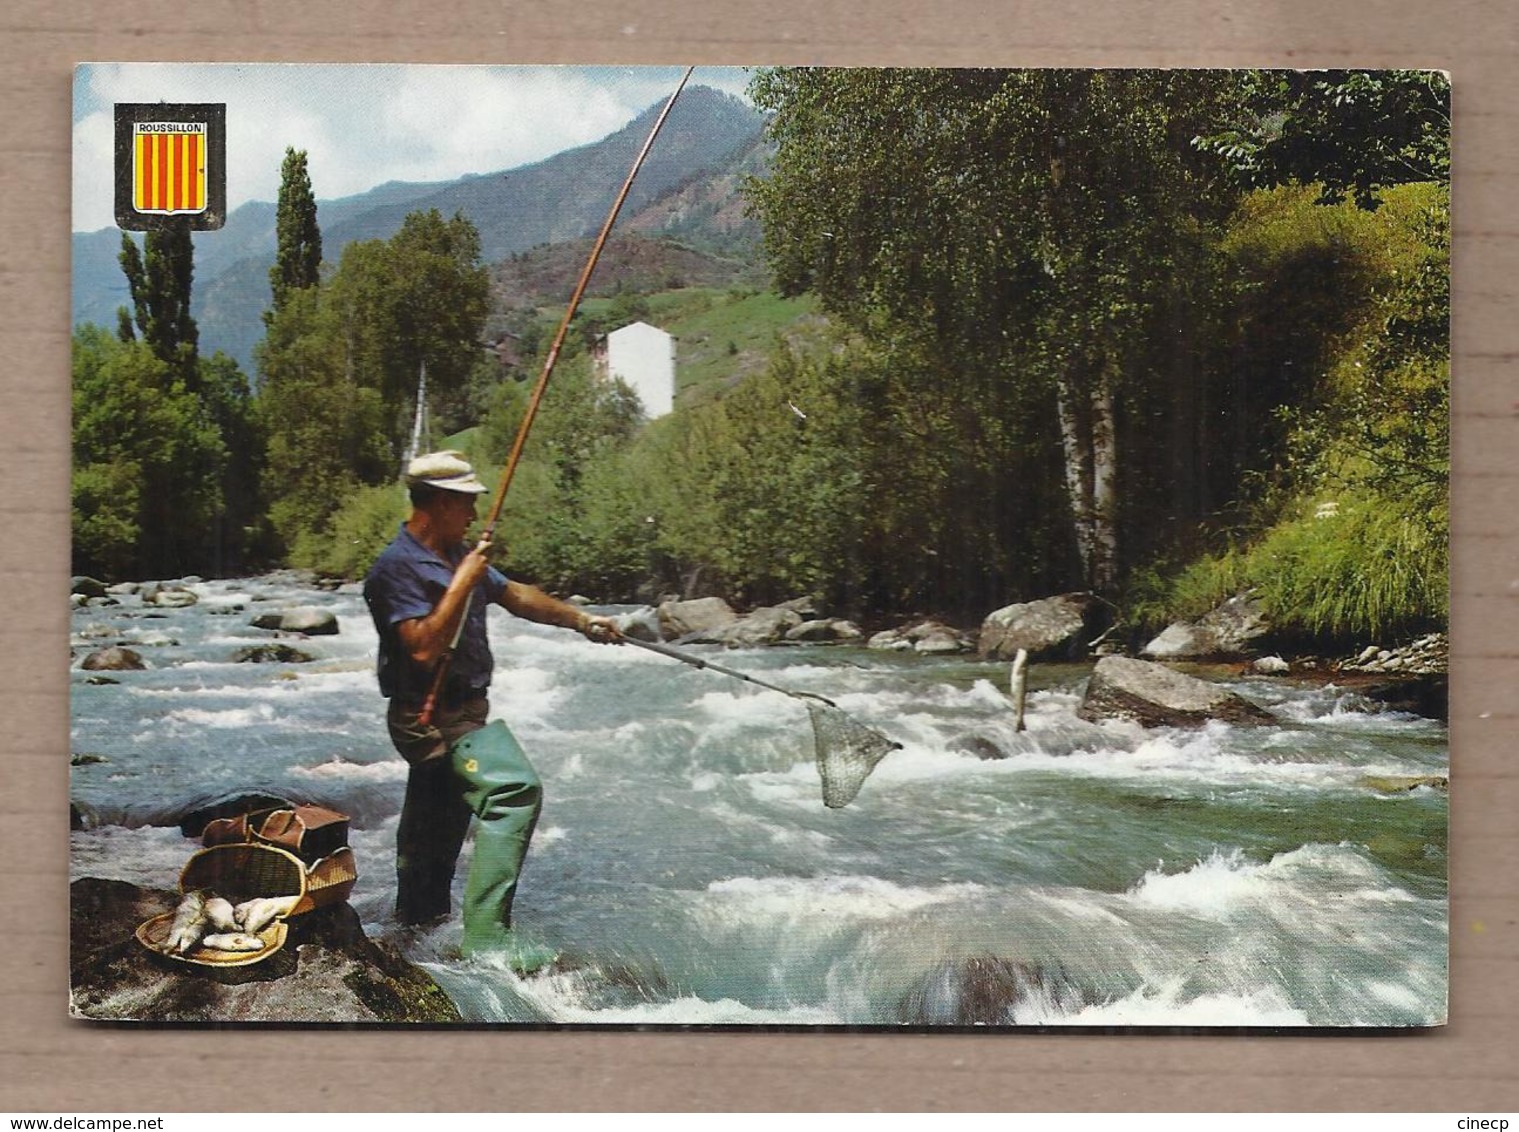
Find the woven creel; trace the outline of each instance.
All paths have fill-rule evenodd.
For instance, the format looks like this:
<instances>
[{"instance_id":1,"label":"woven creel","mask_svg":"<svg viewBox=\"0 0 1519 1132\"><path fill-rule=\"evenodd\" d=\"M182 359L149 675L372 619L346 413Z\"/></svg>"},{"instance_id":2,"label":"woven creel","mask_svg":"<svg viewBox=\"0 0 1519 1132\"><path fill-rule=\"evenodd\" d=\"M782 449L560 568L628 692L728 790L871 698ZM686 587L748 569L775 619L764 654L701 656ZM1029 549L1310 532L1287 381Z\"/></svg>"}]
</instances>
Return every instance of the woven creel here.
<instances>
[{"instance_id":1,"label":"woven creel","mask_svg":"<svg viewBox=\"0 0 1519 1132\"><path fill-rule=\"evenodd\" d=\"M259 897L294 896L303 904L307 896L307 876L304 864L290 852L272 846L254 843L239 843L212 846L194 853L181 871L179 891L183 894L199 889L212 892L235 905ZM208 967L246 966L263 960L283 947L289 930L284 917L278 917L257 935L264 945L259 951L228 952L197 946L180 955L164 950L176 914L172 911L154 917L140 925L134 935L145 948L172 960Z\"/></svg>"}]
</instances>

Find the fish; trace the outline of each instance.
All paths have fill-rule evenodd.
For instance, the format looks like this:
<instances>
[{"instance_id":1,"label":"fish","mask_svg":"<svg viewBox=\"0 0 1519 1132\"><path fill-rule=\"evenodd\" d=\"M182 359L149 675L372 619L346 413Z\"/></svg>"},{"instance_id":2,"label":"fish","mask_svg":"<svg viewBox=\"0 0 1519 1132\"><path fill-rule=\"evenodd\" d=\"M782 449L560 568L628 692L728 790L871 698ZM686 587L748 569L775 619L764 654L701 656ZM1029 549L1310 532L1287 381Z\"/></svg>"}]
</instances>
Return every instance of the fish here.
<instances>
[{"instance_id":1,"label":"fish","mask_svg":"<svg viewBox=\"0 0 1519 1132\"><path fill-rule=\"evenodd\" d=\"M164 952L183 955L196 945L209 929L210 920L207 914L205 894L200 890L194 890L187 894L178 905L170 929L163 946Z\"/></svg>"},{"instance_id":2,"label":"fish","mask_svg":"<svg viewBox=\"0 0 1519 1132\"><path fill-rule=\"evenodd\" d=\"M240 925L235 916L234 908L228 900L218 896L211 896L205 903L205 911L213 928L220 932L234 932L239 930Z\"/></svg>"},{"instance_id":3,"label":"fish","mask_svg":"<svg viewBox=\"0 0 1519 1132\"><path fill-rule=\"evenodd\" d=\"M234 911L241 930L255 934L261 931L277 918L288 914L300 900L299 896L257 898L238 905Z\"/></svg>"},{"instance_id":4,"label":"fish","mask_svg":"<svg viewBox=\"0 0 1519 1132\"><path fill-rule=\"evenodd\" d=\"M207 935L200 942L202 948L230 952L246 952L262 950L265 945L264 941L255 936L242 932L233 932Z\"/></svg>"}]
</instances>

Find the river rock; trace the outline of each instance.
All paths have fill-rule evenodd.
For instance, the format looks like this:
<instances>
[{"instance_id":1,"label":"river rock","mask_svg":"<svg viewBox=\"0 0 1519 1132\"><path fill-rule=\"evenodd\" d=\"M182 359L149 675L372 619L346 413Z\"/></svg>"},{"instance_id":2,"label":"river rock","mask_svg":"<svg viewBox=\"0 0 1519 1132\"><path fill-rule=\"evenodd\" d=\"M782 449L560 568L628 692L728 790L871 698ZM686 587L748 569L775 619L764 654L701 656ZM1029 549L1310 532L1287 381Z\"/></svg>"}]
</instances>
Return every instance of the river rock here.
<instances>
[{"instance_id":1,"label":"river rock","mask_svg":"<svg viewBox=\"0 0 1519 1132\"><path fill-rule=\"evenodd\" d=\"M1280 656L1273 655L1259 658L1252 663L1251 668L1252 672L1263 675L1286 675L1290 670L1290 664Z\"/></svg>"},{"instance_id":2,"label":"river rock","mask_svg":"<svg viewBox=\"0 0 1519 1132\"><path fill-rule=\"evenodd\" d=\"M173 816L173 812L166 818L153 824L178 824L181 832L186 838L199 839L211 821L266 809L289 808L296 804L292 800L263 793L251 792L224 796L214 801L200 801L187 804L190 808L178 811L179 817Z\"/></svg>"},{"instance_id":3,"label":"river rock","mask_svg":"<svg viewBox=\"0 0 1519 1132\"><path fill-rule=\"evenodd\" d=\"M76 611L87 607L89 602L89 598L82 594L75 593L70 595L70 600L71 610Z\"/></svg>"},{"instance_id":4,"label":"river rock","mask_svg":"<svg viewBox=\"0 0 1519 1132\"><path fill-rule=\"evenodd\" d=\"M354 910L345 903L291 918L285 948L257 965L219 970L188 966L150 953L133 938L138 924L176 906L178 895L168 890L140 888L125 882L86 877L71 884L71 1014L83 1018L160 1022L395 1023L459 1022L460 1014L436 982L392 950L369 941Z\"/></svg>"},{"instance_id":5,"label":"river rock","mask_svg":"<svg viewBox=\"0 0 1519 1132\"><path fill-rule=\"evenodd\" d=\"M926 620L895 629L876 633L866 642L868 648L898 651L915 651L927 654L955 654L972 651L972 642L967 635L938 621Z\"/></svg>"},{"instance_id":6,"label":"river rock","mask_svg":"<svg viewBox=\"0 0 1519 1132\"><path fill-rule=\"evenodd\" d=\"M338 618L329 610L312 607L297 607L255 615L249 623L256 628L286 632L301 633L308 636L327 635L336 635L340 632Z\"/></svg>"},{"instance_id":7,"label":"river rock","mask_svg":"<svg viewBox=\"0 0 1519 1132\"><path fill-rule=\"evenodd\" d=\"M107 594L118 596L130 596L139 594L143 584L135 582L119 582L106 587Z\"/></svg>"},{"instance_id":8,"label":"river rock","mask_svg":"<svg viewBox=\"0 0 1519 1132\"><path fill-rule=\"evenodd\" d=\"M786 632L785 638L788 642L803 643L842 643L859 641L863 636L862 631L850 621L839 619L825 619L804 621Z\"/></svg>"},{"instance_id":9,"label":"river rock","mask_svg":"<svg viewBox=\"0 0 1519 1132\"><path fill-rule=\"evenodd\" d=\"M1093 999L1060 966L1041 966L1028 962L987 955L936 963L899 1002L897 1021L907 1025L1006 1026L1032 1020L1021 1016L1024 1011L1041 1013L1052 1009L1071 1016Z\"/></svg>"},{"instance_id":10,"label":"river rock","mask_svg":"<svg viewBox=\"0 0 1519 1132\"><path fill-rule=\"evenodd\" d=\"M1449 640L1443 633L1431 633L1408 644L1393 649L1372 645L1365 648L1354 658L1340 662L1336 667L1341 671L1376 673L1393 673L1414 676L1444 675L1449 670Z\"/></svg>"},{"instance_id":11,"label":"river rock","mask_svg":"<svg viewBox=\"0 0 1519 1132\"><path fill-rule=\"evenodd\" d=\"M143 604L166 608L179 608L191 606L198 602L198 596L178 582L152 582L145 585L139 592Z\"/></svg>"},{"instance_id":12,"label":"river rock","mask_svg":"<svg viewBox=\"0 0 1519 1132\"><path fill-rule=\"evenodd\" d=\"M1270 627L1258 602L1251 594L1239 594L1229 599L1194 623L1182 622L1173 623L1141 650L1142 655L1159 660L1240 658L1249 655L1252 643L1267 633Z\"/></svg>"},{"instance_id":13,"label":"river rock","mask_svg":"<svg viewBox=\"0 0 1519 1132\"><path fill-rule=\"evenodd\" d=\"M1396 775L1383 776L1379 775L1366 775L1361 780L1361 784L1383 793L1399 793L1408 792L1420 787L1425 787L1448 792L1448 776L1438 775L1400 776Z\"/></svg>"},{"instance_id":14,"label":"river rock","mask_svg":"<svg viewBox=\"0 0 1519 1132\"><path fill-rule=\"evenodd\" d=\"M726 601L715 596L684 601L664 601L657 607L657 617L664 639L682 638L695 633L703 633L730 625L738 620L738 615Z\"/></svg>"},{"instance_id":15,"label":"river rock","mask_svg":"<svg viewBox=\"0 0 1519 1132\"><path fill-rule=\"evenodd\" d=\"M233 663L311 663L315 658L309 654L288 645L279 643L250 646L238 650L232 657Z\"/></svg>"},{"instance_id":16,"label":"river rock","mask_svg":"<svg viewBox=\"0 0 1519 1132\"><path fill-rule=\"evenodd\" d=\"M729 648L762 646L775 644L785 639L787 633L802 623L802 616L792 610L778 607L762 607L728 625L689 635L683 639L685 643L700 644L721 644Z\"/></svg>"},{"instance_id":17,"label":"river rock","mask_svg":"<svg viewBox=\"0 0 1519 1132\"><path fill-rule=\"evenodd\" d=\"M1448 722L1448 676L1444 673L1423 673L1391 678L1357 688L1358 693L1390 710Z\"/></svg>"},{"instance_id":18,"label":"river rock","mask_svg":"<svg viewBox=\"0 0 1519 1132\"><path fill-rule=\"evenodd\" d=\"M805 620L822 618L824 610L816 598L809 596L804 596L780 603L775 608L787 609L798 614Z\"/></svg>"},{"instance_id":19,"label":"river rock","mask_svg":"<svg viewBox=\"0 0 1519 1132\"><path fill-rule=\"evenodd\" d=\"M872 635L866 642L866 648L895 651L911 651L913 643L904 636L900 630L883 630Z\"/></svg>"},{"instance_id":20,"label":"river rock","mask_svg":"<svg viewBox=\"0 0 1519 1132\"><path fill-rule=\"evenodd\" d=\"M1206 681L1187 676L1156 663L1120 657L1104 657L1096 665L1077 715L1096 723L1108 719L1131 719L1145 726L1198 727L1213 719L1239 724L1272 722L1275 716L1240 696Z\"/></svg>"},{"instance_id":21,"label":"river rock","mask_svg":"<svg viewBox=\"0 0 1519 1132\"><path fill-rule=\"evenodd\" d=\"M662 640L660 622L655 609L651 606L646 606L615 616L613 621L624 636L643 641L658 642Z\"/></svg>"},{"instance_id":22,"label":"river rock","mask_svg":"<svg viewBox=\"0 0 1519 1132\"><path fill-rule=\"evenodd\" d=\"M74 576L71 581L71 595L83 595L86 598L96 598L108 596L108 589L105 584L91 577L85 576Z\"/></svg>"},{"instance_id":23,"label":"river rock","mask_svg":"<svg viewBox=\"0 0 1519 1132\"><path fill-rule=\"evenodd\" d=\"M1032 660L1074 659L1082 655L1107 618L1108 607L1090 592L1074 592L1026 603L1013 604L997 610L987 616L981 625L978 648L981 655L990 659L1011 660L1020 648L1027 650Z\"/></svg>"},{"instance_id":24,"label":"river rock","mask_svg":"<svg viewBox=\"0 0 1519 1132\"><path fill-rule=\"evenodd\" d=\"M85 671L111 671L144 670L148 667L142 656L132 649L116 646L112 646L94 651L85 657L80 666Z\"/></svg>"}]
</instances>

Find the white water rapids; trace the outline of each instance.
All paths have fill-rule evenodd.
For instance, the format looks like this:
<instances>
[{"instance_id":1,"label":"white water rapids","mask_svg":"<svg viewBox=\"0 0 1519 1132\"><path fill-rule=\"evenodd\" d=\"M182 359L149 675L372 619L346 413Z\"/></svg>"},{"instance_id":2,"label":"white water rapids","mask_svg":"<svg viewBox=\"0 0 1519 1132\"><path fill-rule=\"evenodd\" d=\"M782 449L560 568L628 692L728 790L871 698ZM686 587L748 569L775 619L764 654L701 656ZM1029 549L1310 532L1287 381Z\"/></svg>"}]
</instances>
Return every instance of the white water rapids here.
<instances>
[{"instance_id":1,"label":"white water rapids","mask_svg":"<svg viewBox=\"0 0 1519 1132\"><path fill-rule=\"evenodd\" d=\"M567 971L523 980L487 962L457 959L458 920L420 936L403 936L392 919L394 835L406 770L387 742L373 673L374 635L361 599L271 578L194 584L198 605L154 612L135 601L73 614L75 654L114 640L133 643L153 667L98 686L73 673L73 751L106 760L73 768L71 792L89 827L73 834L72 873L170 888L195 844L179 835L177 817L196 803L259 789L349 812L361 876L352 901L371 936L394 938L439 980L469 1020L617 1024L1408 1026L1443 1021L1446 1003L1445 794L1426 788L1390 795L1367 786L1366 776L1445 774L1446 730L1436 722L1382 712L1338 690L1255 680L1236 689L1278 713L1281 726L1180 731L1082 723L1075 715L1084 669L1034 667L1027 733L1012 732L1004 666L818 646L726 652L717 660L782 686L827 696L853 717L901 742L845 810L824 809L802 703L635 649L591 645L576 635L490 614L497 669L492 711L511 725L544 777L546 802L515 909L519 928L565 953ZM247 623L252 613L282 603L328 606L340 617L340 635L287 642L317 658L306 664L232 663L236 649L271 638ZM1012 754L985 762L964 741L977 735Z\"/></svg>"}]
</instances>

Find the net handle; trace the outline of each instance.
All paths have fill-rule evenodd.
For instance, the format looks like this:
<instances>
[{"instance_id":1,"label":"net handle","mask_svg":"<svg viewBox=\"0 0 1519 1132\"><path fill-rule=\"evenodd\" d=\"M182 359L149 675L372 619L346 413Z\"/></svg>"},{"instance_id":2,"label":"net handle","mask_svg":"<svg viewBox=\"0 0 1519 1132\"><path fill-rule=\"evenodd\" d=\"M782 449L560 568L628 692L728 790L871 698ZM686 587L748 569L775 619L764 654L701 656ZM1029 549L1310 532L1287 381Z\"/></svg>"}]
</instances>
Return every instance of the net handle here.
<instances>
[{"instance_id":1,"label":"net handle","mask_svg":"<svg viewBox=\"0 0 1519 1132\"><path fill-rule=\"evenodd\" d=\"M662 643L646 641L630 636L624 636L624 642L700 669L708 669L798 699L817 701L837 710L837 704L819 695L787 689L730 668L710 662Z\"/></svg>"}]
</instances>

